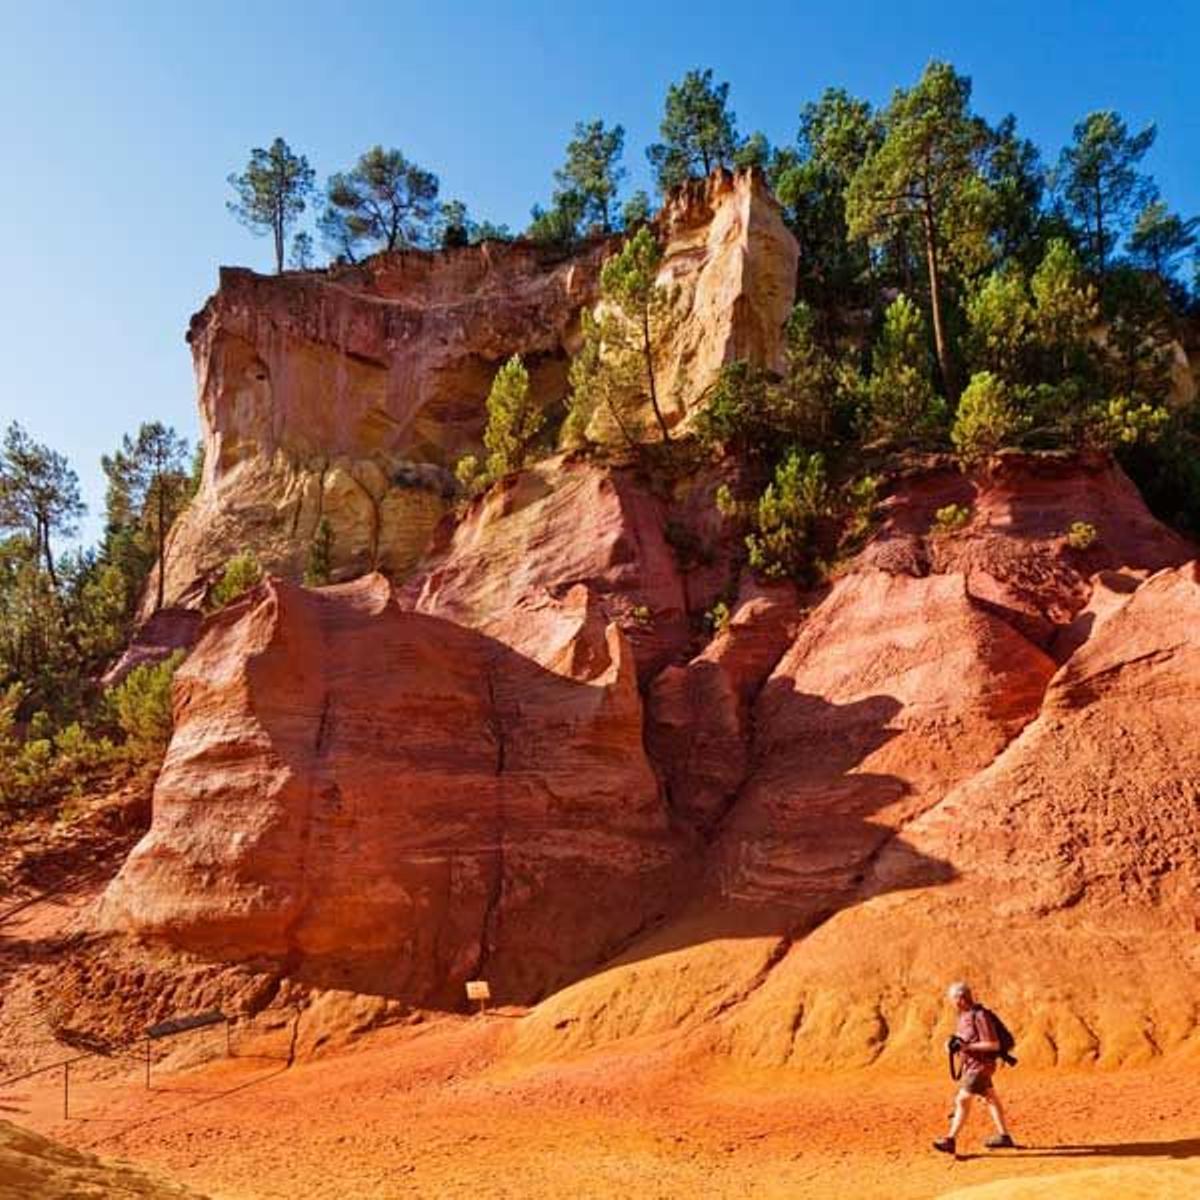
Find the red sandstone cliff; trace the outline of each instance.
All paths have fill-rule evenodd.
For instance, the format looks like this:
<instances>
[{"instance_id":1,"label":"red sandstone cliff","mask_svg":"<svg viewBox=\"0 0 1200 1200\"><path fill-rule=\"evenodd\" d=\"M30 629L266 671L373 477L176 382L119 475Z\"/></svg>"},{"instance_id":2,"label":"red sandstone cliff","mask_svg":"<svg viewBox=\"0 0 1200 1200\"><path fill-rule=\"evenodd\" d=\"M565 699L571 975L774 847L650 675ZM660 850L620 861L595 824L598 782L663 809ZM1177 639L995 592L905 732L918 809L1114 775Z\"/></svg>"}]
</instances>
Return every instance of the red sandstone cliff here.
<instances>
[{"instance_id":1,"label":"red sandstone cliff","mask_svg":"<svg viewBox=\"0 0 1200 1200\"><path fill-rule=\"evenodd\" d=\"M275 582L209 622L177 685L177 732L156 791L154 824L105 899L105 924L213 958L255 963L308 980L434 1003L454 1002L462 979L482 971L503 999L531 1001L583 976L545 1001L523 1026L523 1045L541 1055L651 1029L683 1029L751 1062L858 1062L925 1055L944 976L969 974L1062 1061L1126 1061L1150 1045L1129 1023L1142 1012L1160 1049L1193 1036L1169 1016L1187 992L1190 903L1200 876L1200 807L1190 714L1198 709L1200 585L1187 545L1153 520L1120 472L1103 462L1012 458L985 483L937 470L897 481L875 539L830 590L803 611L788 592L744 586L728 628L690 660L688 575L665 538L668 507L625 472L553 459L482 498L399 598L382 577L314 592ZM973 523L950 538L932 532L932 514L951 495L974 502ZM1105 991L1077 958L1102 954L1115 938L1125 949ZM1096 546L1072 551L1063 534L1080 517L1097 524ZM1062 998L1052 1019L1031 1003L1042 988Z\"/></svg>"},{"instance_id":2,"label":"red sandstone cliff","mask_svg":"<svg viewBox=\"0 0 1200 1200\"><path fill-rule=\"evenodd\" d=\"M437 252L409 251L376 257L360 266L274 276L223 268L218 291L192 320L189 333L199 392L206 467L199 495L172 532L168 557L167 598L184 600L229 556L249 545L271 571L299 580L314 532L323 516L332 525L335 578L349 578L376 569L399 575L415 564L454 487L448 470L462 453L479 450L486 396L497 367L514 353L525 357L535 398L558 416L582 309L596 302L600 266L615 244L602 239L566 258L528 243L492 243ZM678 192L656 220L665 249L660 278L678 289L679 330L660 356L660 392L670 399L669 421L678 424L724 362L740 357L775 366L794 289L797 246L759 174L719 172Z\"/></svg>"}]
</instances>

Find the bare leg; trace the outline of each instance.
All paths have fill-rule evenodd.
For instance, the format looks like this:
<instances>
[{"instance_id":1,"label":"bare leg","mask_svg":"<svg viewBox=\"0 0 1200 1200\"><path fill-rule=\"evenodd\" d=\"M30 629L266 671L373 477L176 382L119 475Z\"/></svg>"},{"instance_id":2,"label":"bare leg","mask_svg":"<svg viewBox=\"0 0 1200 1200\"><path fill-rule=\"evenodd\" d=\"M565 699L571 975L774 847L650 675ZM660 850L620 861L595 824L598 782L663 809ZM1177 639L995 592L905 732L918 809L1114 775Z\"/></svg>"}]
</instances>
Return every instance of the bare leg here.
<instances>
[{"instance_id":1,"label":"bare leg","mask_svg":"<svg viewBox=\"0 0 1200 1200\"><path fill-rule=\"evenodd\" d=\"M964 1090L960 1090L955 1096L954 1107L949 1130L949 1138L956 1137L969 1112L972 1096Z\"/></svg>"},{"instance_id":2,"label":"bare leg","mask_svg":"<svg viewBox=\"0 0 1200 1200\"><path fill-rule=\"evenodd\" d=\"M997 1092L993 1089L987 1093L985 1099L989 1112L999 1134L1003 1136L1009 1134L1003 1109Z\"/></svg>"}]
</instances>

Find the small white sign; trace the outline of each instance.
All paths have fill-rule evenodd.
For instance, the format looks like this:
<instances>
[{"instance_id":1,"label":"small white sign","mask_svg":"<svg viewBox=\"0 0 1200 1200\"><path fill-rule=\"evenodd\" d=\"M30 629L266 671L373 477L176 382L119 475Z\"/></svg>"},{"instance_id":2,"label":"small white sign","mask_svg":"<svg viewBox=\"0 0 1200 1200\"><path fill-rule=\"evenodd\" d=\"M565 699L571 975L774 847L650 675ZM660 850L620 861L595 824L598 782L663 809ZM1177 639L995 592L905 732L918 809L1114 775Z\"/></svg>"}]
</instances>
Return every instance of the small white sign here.
<instances>
[{"instance_id":1,"label":"small white sign","mask_svg":"<svg viewBox=\"0 0 1200 1200\"><path fill-rule=\"evenodd\" d=\"M479 1001L488 1001L491 997L490 988L488 982L483 980L466 981L466 992L468 1000Z\"/></svg>"}]
</instances>

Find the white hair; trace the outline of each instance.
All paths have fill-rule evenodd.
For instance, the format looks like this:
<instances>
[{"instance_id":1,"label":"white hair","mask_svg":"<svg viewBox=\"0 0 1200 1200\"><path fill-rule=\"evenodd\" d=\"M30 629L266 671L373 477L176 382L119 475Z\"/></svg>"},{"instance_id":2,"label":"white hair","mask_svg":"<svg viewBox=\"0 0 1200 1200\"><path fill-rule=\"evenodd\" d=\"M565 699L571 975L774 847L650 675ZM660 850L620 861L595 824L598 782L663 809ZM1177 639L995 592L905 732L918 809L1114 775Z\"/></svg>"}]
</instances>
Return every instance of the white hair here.
<instances>
[{"instance_id":1,"label":"white hair","mask_svg":"<svg viewBox=\"0 0 1200 1200\"><path fill-rule=\"evenodd\" d=\"M947 987L947 996L951 1001L956 1001L963 996L971 996L971 989L967 983L960 981L956 981Z\"/></svg>"}]
</instances>

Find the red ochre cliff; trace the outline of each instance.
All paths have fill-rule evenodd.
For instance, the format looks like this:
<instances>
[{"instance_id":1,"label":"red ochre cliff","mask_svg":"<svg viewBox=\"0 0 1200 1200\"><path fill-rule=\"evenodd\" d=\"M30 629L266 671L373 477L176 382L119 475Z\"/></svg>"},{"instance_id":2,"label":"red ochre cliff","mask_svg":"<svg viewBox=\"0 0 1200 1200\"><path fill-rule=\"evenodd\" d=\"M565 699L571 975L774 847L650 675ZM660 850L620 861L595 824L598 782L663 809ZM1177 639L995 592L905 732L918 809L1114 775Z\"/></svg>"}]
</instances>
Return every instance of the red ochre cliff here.
<instances>
[{"instance_id":1,"label":"red ochre cliff","mask_svg":"<svg viewBox=\"0 0 1200 1200\"><path fill-rule=\"evenodd\" d=\"M193 319L189 333L198 387L205 465L200 494L173 530L168 555L168 602L195 600L206 578L232 554L252 547L264 565L287 578L300 579L313 535L323 517L331 524L334 578L351 578L377 568L399 574L413 566L446 508L456 458L480 449L486 395L499 365L519 353L530 371L532 395L547 408L562 404L570 355L577 347L581 311L597 300L600 266L615 244L602 238L570 256L524 242L492 243L437 252L409 251L376 257L361 265L266 277L241 269L222 269L219 290ZM679 425L723 363L742 357L777 366L794 287L798 249L760 175L719 173L680 190L655 220L665 250L659 279L677 289L678 330L658 356L659 388L671 425Z\"/></svg>"},{"instance_id":2,"label":"red ochre cliff","mask_svg":"<svg viewBox=\"0 0 1200 1200\"><path fill-rule=\"evenodd\" d=\"M169 593L186 600L231 550L252 545L273 577L205 624L175 684L175 734L155 790L153 824L103 898L99 927L213 962L420 1005L457 1006L465 979L487 977L498 1001L537 1005L515 1035L521 1050L545 1058L642 1033L669 1034L755 1065L809 1067L929 1060L946 980L966 975L1023 1031L1023 1056L1036 1063L1125 1063L1197 1045L1200 860L1200 583L1192 547L1152 518L1131 482L1106 459L1010 455L976 478L938 461L888 478L877 532L822 590L806 595L740 574L712 500L716 467L674 482L577 454L557 455L500 482L443 524L442 474L459 453L477 449L490 372L515 351L526 355L540 399L558 401L581 309L594 301L604 243L555 263L524 244L394 256L353 268L268 279L231 271L192 328L207 446L204 488L173 534ZM660 369L688 384L668 418L679 427L725 360L777 361L797 250L756 177L719 175L679 197L659 220L687 320ZM304 550L322 513L334 524L340 584L316 590L298 585ZM934 513L950 503L971 506L968 526L938 533ZM702 616L719 597L732 597L729 620L710 636ZM1096 527L1093 546L1072 549L1065 532L1080 520Z\"/></svg>"}]
</instances>

